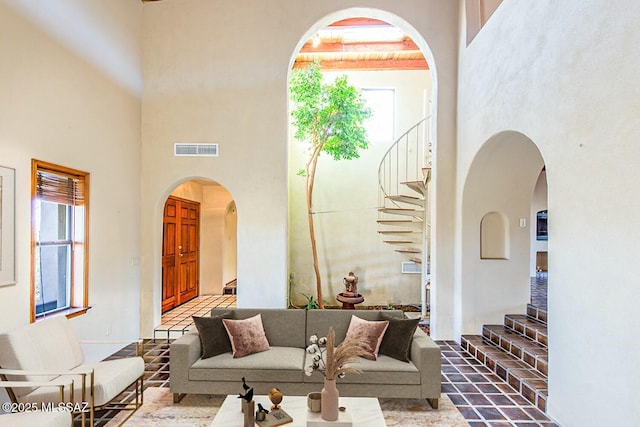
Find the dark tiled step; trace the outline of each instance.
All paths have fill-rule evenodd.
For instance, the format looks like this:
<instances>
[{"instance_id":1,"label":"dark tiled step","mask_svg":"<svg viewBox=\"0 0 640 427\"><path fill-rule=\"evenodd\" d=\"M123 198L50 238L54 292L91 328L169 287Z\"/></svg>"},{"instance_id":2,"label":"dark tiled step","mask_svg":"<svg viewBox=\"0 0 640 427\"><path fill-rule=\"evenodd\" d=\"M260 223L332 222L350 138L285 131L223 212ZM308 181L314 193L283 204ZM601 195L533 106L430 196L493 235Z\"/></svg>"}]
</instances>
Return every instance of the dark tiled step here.
<instances>
[{"instance_id":1,"label":"dark tiled step","mask_svg":"<svg viewBox=\"0 0 640 427\"><path fill-rule=\"evenodd\" d=\"M527 400L538 407L542 411L546 411L547 391L547 377L534 369L522 360L506 352L501 348L482 336L478 335L463 335L461 338L461 346L465 350L495 373L523 396Z\"/></svg>"},{"instance_id":2,"label":"dark tiled step","mask_svg":"<svg viewBox=\"0 0 640 427\"><path fill-rule=\"evenodd\" d=\"M535 305L531 304L527 304L527 315L534 320L538 321L542 323L547 324L548 319L547 315L547 311L546 307L539 307Z\"/></svg>"},{"instance_id":3,"label":"dark tiled step","mask_svg":"<svg viewBox=\"0 0 640 427\"><path fill-rule=\"evenodd\" d=\"M548 337L546 324L533 320L529 316L516 314L507 314L505 316L504 323L507 328L536 342L545 347L548 347Z\"/></svg>"},{"instance_id":4,"label":"dark tiled step","mask_svg":"<svg viewBox=\"0 0 640 427\"><path fill-rule=\"evenodd\" d=\"M538 370L542 375L546 376L548 372L548 353L547 348L526 337L512 331L502 325L484 325L482 330L483 337L514 357L528 364L530 368Z\"/></svg>"}]
</instances>

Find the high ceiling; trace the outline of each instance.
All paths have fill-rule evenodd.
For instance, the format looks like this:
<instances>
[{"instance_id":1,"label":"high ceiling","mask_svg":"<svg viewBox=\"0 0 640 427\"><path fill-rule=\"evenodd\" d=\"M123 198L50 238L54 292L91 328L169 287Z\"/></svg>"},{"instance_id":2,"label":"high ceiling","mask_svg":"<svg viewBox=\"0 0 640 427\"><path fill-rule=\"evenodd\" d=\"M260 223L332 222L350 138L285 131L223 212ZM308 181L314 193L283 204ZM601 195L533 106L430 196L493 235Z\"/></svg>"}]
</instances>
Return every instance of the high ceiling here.
<instances>
[{"instance_id":1,"label":"high ceiling","mask_svg":"<svg viewBox=\"0 0 640 427\"><path fill-rule=\"evenodd\" d=\"M316 59L321 60L321 67L326 70L423 70L428 69L428 64L419 48L408 35L399 29L383 21L367 18L351 18L336 22L318 31L303 45L294 63L294 68L304 67Z\"/></svg>"},{"instance_id":2,"label":"high ceiling","mask_svg":"<svg viewBox=\"0 0 640 427\"><path fill-rule=\"evenodd\" d=\"M335 22L314 34L302 47L295 60L294 68L300 68L305 67L316 59L320 60L321 68L325 70L425 70L429 68L424 56L419 48L410 37L401 30L386 22L370 18L350 18ZM142 0L144 2L159 0Z\"/></svg>"}]
</instances>

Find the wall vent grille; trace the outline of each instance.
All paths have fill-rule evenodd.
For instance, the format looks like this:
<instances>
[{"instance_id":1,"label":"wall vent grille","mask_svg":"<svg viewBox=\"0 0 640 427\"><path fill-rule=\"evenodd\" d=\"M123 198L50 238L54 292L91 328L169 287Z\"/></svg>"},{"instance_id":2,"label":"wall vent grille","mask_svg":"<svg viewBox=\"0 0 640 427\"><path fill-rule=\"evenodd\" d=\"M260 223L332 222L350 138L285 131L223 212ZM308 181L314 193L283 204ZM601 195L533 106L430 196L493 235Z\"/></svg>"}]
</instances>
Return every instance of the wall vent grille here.
<instances>
[{"instance_id":1,"label":"wall vent grille","mask_svg":"<svg viewBox=\"0 0 640 427\"><path fill-rule=\"evenodd\" d=\"M219 145L216 143L174 143L174 156L200 156L215 157L219 156Z\"/></svg>"},{"instance_id":2,"label":"wall vent grille","mask_svg":"<svg viewBox=\"0 0 640 427\"><path fill-rule=\"evenodd\" d=\"M402 262L401 271L402 273L407 274L420 274L421 272L421 265L417 263L413 262Z\"/></svg>"}]
</instances>

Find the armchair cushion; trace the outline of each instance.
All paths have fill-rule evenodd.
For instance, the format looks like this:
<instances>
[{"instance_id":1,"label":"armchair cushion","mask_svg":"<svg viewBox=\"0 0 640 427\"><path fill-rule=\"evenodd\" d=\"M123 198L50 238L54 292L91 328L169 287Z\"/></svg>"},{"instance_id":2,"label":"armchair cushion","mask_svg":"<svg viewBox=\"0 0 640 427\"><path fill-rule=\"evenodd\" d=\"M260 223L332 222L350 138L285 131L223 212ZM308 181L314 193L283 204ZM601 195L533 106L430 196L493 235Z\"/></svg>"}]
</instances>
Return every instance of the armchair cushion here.
<instances>
[{"instance_id":1,"label":"armchair cushion","mask_svg":"<svg viewBox=\"0 0 640 427\"><path fill-rule=\"evenodd\" d=\"M58 411L38 411L11 413L0 416L0 427L31 427L35 426L42 427L69 427L72 423L72 417L71 412L64 410Z\"/></svg>"},{"instance_id":2,"label":"armchair cushion","mask_svg":"<svg viewBox=\"0 0 640 427\"><path fill-rule=\"evenodd\" d=\"M0 333L0 367L7 369L17 369L39 371L68 371L82 364L84 360L82 349L68 320L63 316L58 316L45 319L8 332ZM42 376L34 377L12 377L7 379L33 381L45 381L55 378L55 374L47 378ZM21 388L16 393L17 397L30 392L33 388Z\"/></svg>"}]
</instances>

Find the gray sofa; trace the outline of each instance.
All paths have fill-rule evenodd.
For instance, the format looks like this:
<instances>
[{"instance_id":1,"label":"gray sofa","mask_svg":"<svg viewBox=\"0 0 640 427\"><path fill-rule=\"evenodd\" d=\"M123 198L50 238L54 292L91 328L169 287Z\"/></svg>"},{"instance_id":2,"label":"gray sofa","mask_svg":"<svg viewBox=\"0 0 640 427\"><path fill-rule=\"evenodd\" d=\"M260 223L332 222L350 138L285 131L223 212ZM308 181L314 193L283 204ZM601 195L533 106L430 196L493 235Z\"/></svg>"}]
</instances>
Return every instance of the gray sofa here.
<instances>
[{"instance_id":1,"label":"gray sofa","mask_svg":"<svg viewBox=\"0 0 640 427\"><path fill-rule=\"evenodd\" d=\"M235 394L241 391L241 377L245 378L256 394L267 394L273 387L277 387L286 395L302 395L322 389L323 375L317 371L310 376L305 376L304 367L308 363L306 349L310 335L325 336L330 326L334 327L337 344L344 340L352 315L368 320L381 320L383 315L402 318L405 314L398 310L298 310L276 309L213 309L212 316L232 312L235 319L245 319L260 313L270 350L234 359L230 352L205 359L201 358L201 342L197 332L190 332L170 344L170 387L176 402L186 394ZM343 396L360 396L398 398L423 398L428 400L432 407L437 408L441 390L441 352L439 346L418 327L413 336L410 352L410 362L404 362L381 354L376 361L359 358L358 367L363 370L362 374L350 373L337 381L339 393Z\"/></svg>"}]
</instances>

